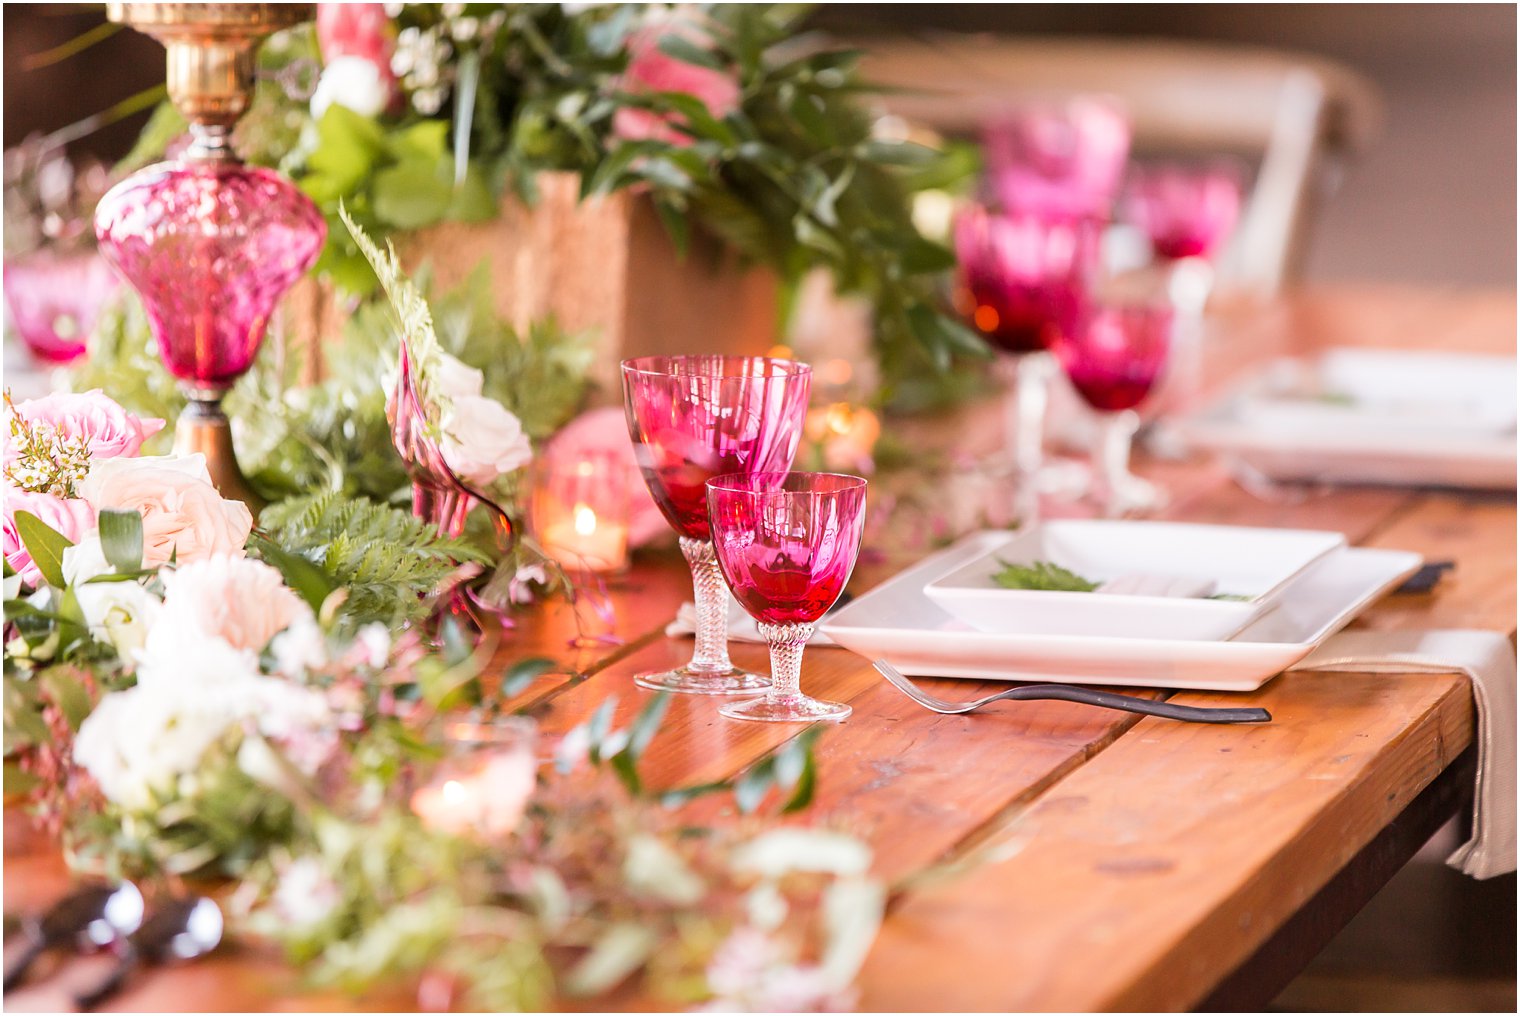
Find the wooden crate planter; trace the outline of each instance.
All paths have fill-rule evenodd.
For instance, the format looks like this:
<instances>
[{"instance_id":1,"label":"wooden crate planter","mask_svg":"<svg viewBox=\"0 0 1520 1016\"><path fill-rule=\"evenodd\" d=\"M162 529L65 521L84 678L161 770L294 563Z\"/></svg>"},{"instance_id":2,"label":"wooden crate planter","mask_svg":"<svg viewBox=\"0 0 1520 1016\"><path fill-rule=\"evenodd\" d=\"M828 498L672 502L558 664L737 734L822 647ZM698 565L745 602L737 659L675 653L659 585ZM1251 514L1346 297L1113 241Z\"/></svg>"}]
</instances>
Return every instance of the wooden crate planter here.
<instances>
[{"instance_id":1,"label":"wooden crate planter","mask_svg":"<svg viewBox=\"0 0 1520 1016\"><path fill-rule=\"evenodd\" d=\"M530 208L509 194L503 201L499 218L485 223L445 223L397 238L397 250L409 271L430 263L436 289L444 291L465 281L483 261L488 264L495 310L519 329L551 314L566 330L591 332L597 352L591 374L607 399L619 392L617 365L622 358L646 354L710 352L762 354L778 341L778 280L768 269L743 266L718 240L694 230L688 254L681 258L648 201L629 191L578 202L579 177L568 173L546 173L539 178L540 200ZM307 279L287 300L295 342L308 350L306 374L309 380L321 377L321 343L339 340L346 311L329 286Z\"/></svg>"}]
</instances>

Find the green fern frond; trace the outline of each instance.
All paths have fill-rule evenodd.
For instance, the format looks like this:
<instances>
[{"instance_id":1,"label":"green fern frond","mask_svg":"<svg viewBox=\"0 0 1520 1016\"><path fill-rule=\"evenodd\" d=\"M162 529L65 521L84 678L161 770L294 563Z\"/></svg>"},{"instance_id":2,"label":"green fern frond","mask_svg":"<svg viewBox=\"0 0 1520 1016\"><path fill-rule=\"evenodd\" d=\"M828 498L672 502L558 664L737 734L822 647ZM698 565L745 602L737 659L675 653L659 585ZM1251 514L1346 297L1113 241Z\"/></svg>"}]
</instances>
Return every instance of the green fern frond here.
<instances>
[{"instance_id":1,"label":"green fern frond","mask_svg":"<svg viewBox=\"0 0 1520 1016\"><path fill-rule=\"evenodd\" d=\"M390 625L419 618L426 612L420 598L433 589L462 562L488 563L491 557L466 541L441 536L431 525L403 509L333 492L287 499L264 509L260 523L277 545L316 564L349 593L343 609L346 618L357 625L377 620Z\"/></svg>"}]
</instances>

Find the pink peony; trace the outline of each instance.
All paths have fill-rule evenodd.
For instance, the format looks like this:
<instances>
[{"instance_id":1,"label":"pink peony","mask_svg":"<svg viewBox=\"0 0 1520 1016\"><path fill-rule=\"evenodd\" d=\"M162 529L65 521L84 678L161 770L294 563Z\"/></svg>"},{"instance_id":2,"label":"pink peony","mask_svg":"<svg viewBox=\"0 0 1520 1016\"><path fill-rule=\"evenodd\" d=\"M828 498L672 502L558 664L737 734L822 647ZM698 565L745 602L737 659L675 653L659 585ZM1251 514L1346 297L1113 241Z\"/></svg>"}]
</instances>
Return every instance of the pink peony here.
<instances>
[{"instance_id":1,"label":"pink peony","mask_svg":"<svg viewBox=\"0 0 1520 1016\"><path fill-rule=\"evenodd\" d=\"M740 86L733 74L696 65L669 55L658 48L662 38L675 35L701 46L704 42L703 30L689 20L667 19L634 32L628 39L629 62L619 84L624 92L640 95L659 92L676 92L690 95L702 101L712 115L720 118L734 111L739 106ZM635 108L622 108L615 113L613 124L614 136L627 140L657 140L679 146L691 144L691 138L676 128L686 121L683 116Z\"/></svg>"},{"instance_id":2,"label":"pink peony","mask_svg":"<svg viewBox=\"0 0 1520 1016\"><path fill-rule=\"evenodd\" d=\"M3 535L5 560L27 586L37 587L42 584L42 575L21 541L15 521L17 511L27 511L74 543L96 526L96 513L86 501L75 498L62 498L46 493L30 492L8 487L4 493L4 514Z\"/></svg>"},{"instance_id":3,"label":"pink peony","mask_svg":"<svg viewBox=\"0 0 1520 1016\"><path fill-rule=\"evenodd\" d=\"M164 576L165 595L162 622L194 629L221 639L237 649L261 652L274 636L299 619L310 616L310 607L285 584L280 572L266 564L237 554L216 554L182 565Z\"/></svg>"},{"instance_id":4,"label":"pink peony","mask_svg":"<svg viewBox=\"0 0 1520 1016\"><path fill-rule=\"evenodd\" d=\"M162 419L144 419L131 414L99 389L81 393L57 393L19 403L13 408L18 417L31 424L45 424L55 429L63 438L84 438L92 461L137 455L144 441L162 429L165 423Z\"/></svg>"},{"instance_id":5,"label":"pink peony","mask_svg":"<svg viewBox=\"0 0 1520 1016\"><path fill-rule=\"evenodd\" d=\"M144 567L155 568L167 563L173 556L180 565L220 554L241 555L252 528L252 515L244 503L223 499L210 480L202 454L179 457L149 457L133 459L108 459L93 466L79 493L98 511L107 508L138 511L143 517Z\"/></svg>"}]
</instances>

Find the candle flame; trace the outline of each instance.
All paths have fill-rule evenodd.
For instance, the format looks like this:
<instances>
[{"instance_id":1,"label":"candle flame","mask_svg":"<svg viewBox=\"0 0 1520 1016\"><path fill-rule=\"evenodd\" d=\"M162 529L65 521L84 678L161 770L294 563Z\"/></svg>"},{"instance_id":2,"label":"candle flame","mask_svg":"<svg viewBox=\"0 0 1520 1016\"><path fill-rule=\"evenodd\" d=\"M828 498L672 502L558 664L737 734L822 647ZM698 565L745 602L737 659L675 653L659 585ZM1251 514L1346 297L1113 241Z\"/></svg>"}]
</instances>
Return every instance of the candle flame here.
<instances>
[{"instance_id":1,"label":"candle flame","mask_svg":"<svg viewBox=\"0 0 1520 1016\"><path fill-rule=\"evenodd\" d=\"M463 801L468 796L466 789L460 781L451 779L444 783L442 789L442 795L445 801L450 804L457 804Z\"/></svg>"},{"instance_id":2,"label":"candle flame","mask_svg":"<svg viewBox=\"0 0 1520 1016\"><path fill-rule=\"evenodd\" d=\"M597 529L597 519L593 510L584 503L577 503L573 510L573 523L576 534L583 536L591 536Z\"/></svg>"}]
</instances>

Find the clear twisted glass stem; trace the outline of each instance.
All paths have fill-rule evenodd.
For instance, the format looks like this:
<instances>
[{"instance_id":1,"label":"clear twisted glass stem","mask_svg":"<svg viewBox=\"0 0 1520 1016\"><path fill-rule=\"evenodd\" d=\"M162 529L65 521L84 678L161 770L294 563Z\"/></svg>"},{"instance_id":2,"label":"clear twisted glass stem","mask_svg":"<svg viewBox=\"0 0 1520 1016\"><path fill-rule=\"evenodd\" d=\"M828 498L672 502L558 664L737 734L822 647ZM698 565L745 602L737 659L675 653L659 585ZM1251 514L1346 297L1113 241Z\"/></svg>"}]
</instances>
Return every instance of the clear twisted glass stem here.
<instances>
[{"instance_id":1,"label":"clear twisted glass stem","mask_svg":"<svg viewBox=\"0 0 1520 1016\"><path fill-rule=\"evenodd\" d=\"M1010 383L1005 401L1005 421L1007 446L1011 450L1015 467L1020 475L1031 476L1039 471L1043 462L1043 434L1048 398L1048 384L1056 365L1049 353L1026 353L1004 357L1004 369Z\"/></svg>"},{"instance_id":2,"label":"clear twisted glass stem","mask_svg":"<svg viewBox=\"0 0 1520 1016\"><path fill-rule=\"evenodd\" d=\"M759 633L768 643L770 652L772 685L766 695L767 702L777 705L793 704L801 700L800 683L801 664L805 648L814 631L814 625L807 623L777 624L762 622L757 625Z\"/></svg>"},{"instance_id":3,"label":"clear twisted glass stem","mask_svg":"<svg viewBox=\"0 0 1520 1016\"><path fill-rule=\"evenodd\" d=\"M694 673L727 673L733 669L728 653L727 636L728 589L718 564L713 543L681 536L679 543L692 571L696 620L694 656L685 669Z\"/></svg>"}]
</instances>

